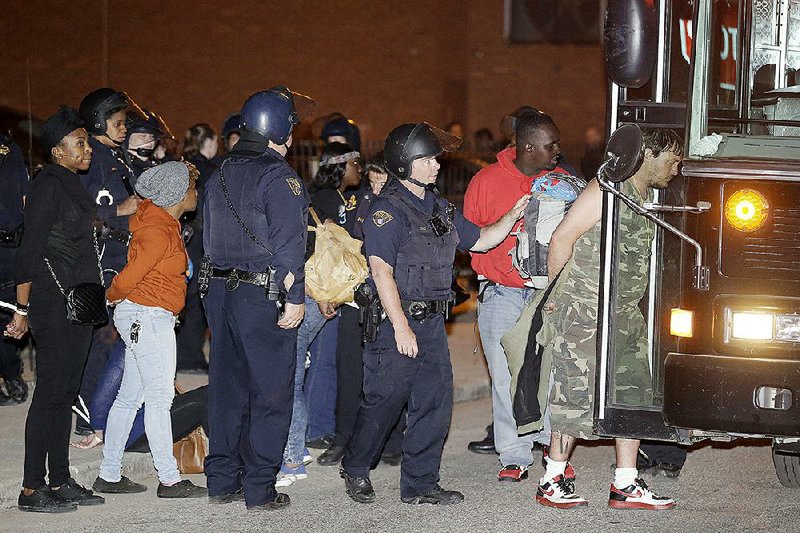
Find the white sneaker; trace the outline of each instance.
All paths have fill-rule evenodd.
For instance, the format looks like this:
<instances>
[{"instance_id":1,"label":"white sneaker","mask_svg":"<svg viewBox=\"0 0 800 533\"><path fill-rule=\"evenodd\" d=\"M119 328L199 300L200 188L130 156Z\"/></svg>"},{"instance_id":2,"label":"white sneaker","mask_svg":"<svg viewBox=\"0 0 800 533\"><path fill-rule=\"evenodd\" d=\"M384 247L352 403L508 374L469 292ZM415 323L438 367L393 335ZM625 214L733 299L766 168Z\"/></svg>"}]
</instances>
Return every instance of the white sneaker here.
<instances>
[{"instance_id":1,"label":"white sneaker","mask_svg":"<svg viewBox=\"0 0 800 533\"><path fill-rule=\"evenodd\" d=\"M538 485L536 496L536 501L542 505L555 508L566 509L589 505L587 501L576 494L573 482L562 475L558 475L557 477Z\"/></svg>"},{"instance_id":2,"label":"white sneaker","mask_svg":"<svg viewBox=\"0 0 800 533\"><path fill-rule=\"evenodd\" d=\"M615 509L637 509L660 510L669 509L674 507L676 503L673 499L656 495L651 491L643 480L639 478L632 484L622 489L617 488L613 483L611 485L608 506Z\"/></svg>"},{"instance_id":3,"label":"white sneaker","mask_svg":"<svg viewBox=\"0 0 800 533\"><path fill-rule=\"evenodd\" d=\"M278 487L286 487L292 485L296 479L295 475L288 474L284 474L282 471L277 474L275 486Z\"/></svg>"},{"instance_id":4,"label":"white sneaker","mask_svg":"<svg viewBox=\"0 0 800 533\"><path fill-rule=\"evenodd\" d=\"M308 448L304 448L303 457L303 463L306 467L314 461L314 457L309 452Z\"/></svg>"}]
</instances>

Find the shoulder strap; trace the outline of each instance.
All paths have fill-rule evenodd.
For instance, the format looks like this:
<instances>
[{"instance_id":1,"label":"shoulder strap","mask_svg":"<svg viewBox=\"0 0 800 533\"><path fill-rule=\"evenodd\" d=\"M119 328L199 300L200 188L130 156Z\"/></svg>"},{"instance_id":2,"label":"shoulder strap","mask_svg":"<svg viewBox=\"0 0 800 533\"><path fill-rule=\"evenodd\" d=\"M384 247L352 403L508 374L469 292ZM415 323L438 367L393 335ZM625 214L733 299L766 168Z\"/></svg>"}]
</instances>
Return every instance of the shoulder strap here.
<instances>
[{"instance_id":1,"label":"shoulder strap","mask_svg":"<svg viewBox=\"0 0 800 533\"><path fill-rule=\"evenodd\" d=\"M239 214L236 210L231 201L224 177L223 171L228 159L225 159L219 169L221 187L228 206L237 221L246 234L256 243L262 247L269 255L274 255L274 251L260 240L244 223Z\"/></svg>"}]
</instances>

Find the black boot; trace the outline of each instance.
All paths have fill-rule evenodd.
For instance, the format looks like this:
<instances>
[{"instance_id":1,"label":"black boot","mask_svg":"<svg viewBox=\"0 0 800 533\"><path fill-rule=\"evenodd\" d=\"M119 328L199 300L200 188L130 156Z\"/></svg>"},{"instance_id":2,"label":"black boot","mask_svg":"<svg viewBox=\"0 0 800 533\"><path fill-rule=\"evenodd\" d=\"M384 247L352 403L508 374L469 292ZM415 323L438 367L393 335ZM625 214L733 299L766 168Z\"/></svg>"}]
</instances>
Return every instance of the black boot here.
<instances>
[{"instance_id":1,"label":"black boot","mask_svg":"<svg viewBox=\"0 0 800 533\"><path fill-rule=\"evenodd\" d=\"M351 476L346 473L344 469L340 469L340 475L345 481L346 493L355 501L359 503L372 503L375 499L375 494L369 478L360 478Z\"/></svg>"},{"instance_id":2,"label":"black boot","mask_svg":"<svg viewBox=\"0 0 800 533\"><path fill-rule=\"evenodd\" d=\"M85 506L100 505L105 503L105 498L94 494L93 491L86 488L77 483L72 477L67 482L63 484L57 489L51 489L53 493L59 496L63 499L69 502L73 502L79 505Z\"/></svg>"},{"instance_id":3,"label":"black boot","mask_svg":"<svg viewBox=\"0 0 800 533\"><path fill-rule=\"evenodd\" d=\"M474 453L485 454L492 454L496 452L494 441L493 424L490 424L487 428L487 435L483 440L477 441L473 441L468 444L468 450Z\"/></svg>"},{"instance_id":4,"label":"black boot","mask_svg":"<svg viewBox=\"0 0 800 533\"><path fill-rule=\"evenodd\" d=\"M419 495L409 498L400 498L404 503L413 504L424 504L447 505L451 505L461 503L464 499L463 494L457 491L448 491L443 489L437 484L435 488L425 494Z\"/></svg>"},{"instance_id":5,"label":"black boot","mask_svg":"<svg viewBox=\"0 0 800 533\"><path fill-rule=\"evenodd\" d=\"M317 459L318 464L325 466L333 466L339 464L345 452L345 446L333 445L320 455Z\"/></svg>"},{"instance_id":6,"label":"black boot","mask_svg":"<svg viewBox=\"0 0 800 533\"><path fill-rule=\"evenodd\" d=\"M19 404L23 403L27 400L29 388L27 384L21 376L7 381L5 383L8 395L13 401Z\"/></svg>"}]
</instances>

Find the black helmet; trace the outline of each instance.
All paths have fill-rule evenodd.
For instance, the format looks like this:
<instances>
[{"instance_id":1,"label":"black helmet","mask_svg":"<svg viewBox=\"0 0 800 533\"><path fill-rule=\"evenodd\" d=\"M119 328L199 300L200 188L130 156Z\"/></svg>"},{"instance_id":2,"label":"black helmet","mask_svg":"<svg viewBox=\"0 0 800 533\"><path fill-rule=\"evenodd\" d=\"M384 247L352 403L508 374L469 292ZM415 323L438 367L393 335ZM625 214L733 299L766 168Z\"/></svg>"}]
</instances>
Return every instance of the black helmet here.
<instances>
[{"instance_id":1,"label":"black helmet","mask_svg":"<svg viewBox=\"0 0 800 533\"><path fill-rule=\"evenodd\" d=\"M110 88L101 88L93 91L84 97L79 106L79 112L85 123L85 127L88 132L93 135L102 135L106 133L106 120L117 111L126 109L128 106L128 99L125 93L119 92Z\"/></svg>"},{"instance_id":2,"label":"black helmet","mask_svg":"<svg viewBox=\"0 0 800 533\"><path fill-rule=\"evenodd\" d=\"M228 136L233 133L239 133L240 129L241 115L238 113L229 115L224 122L221 129L222 137L223 139L227 139Z\"/></svg>"},{"instance_id":3,"label":"black helmet","mask_svg":"<svg viewBox=\"0 0 800 533\"><path fill-rule=\"evenodd\" d=\"M385 141L384 154L385 163L389 172L400 179L410 179L412 162L417 159L428 157L436 157L444 151L451 151L457 148L461 141L458 137L443 131L424 122L416 124L403 124L392 130Z\"/></svg>"},{"instance_id":4,"label":"black helmet","mask_svg":"<svg viewBox=\"0 0 800 533\"><path fill-rule=\"evenodd\" d=\"M327 142L328 138L334 136L340 136L344 138L347 144L357 151L360 151L361 140L359 128L353 120L346 117L340 113L334 113L328 117L328 120L323 127L320 137L322 140Z\"/></svg>"}]
</instances>

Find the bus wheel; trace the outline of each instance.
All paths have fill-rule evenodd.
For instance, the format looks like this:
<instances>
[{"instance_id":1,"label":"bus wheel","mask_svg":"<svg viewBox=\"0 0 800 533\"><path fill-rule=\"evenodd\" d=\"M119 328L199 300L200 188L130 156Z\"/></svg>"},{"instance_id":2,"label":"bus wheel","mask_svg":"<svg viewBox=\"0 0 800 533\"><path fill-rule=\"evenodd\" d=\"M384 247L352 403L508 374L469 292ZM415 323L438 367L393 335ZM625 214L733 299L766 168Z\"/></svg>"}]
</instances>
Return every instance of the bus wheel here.
<instances>
[{"instance_id":1,"label":"bus wheel","mask_svg":"<svg viewBox=\"0 0 800 533\"><path fill-rule=\"evenodd\" d=\"M777 477L782 485L789 488L800 488L800 456L797 455L781 453L773 449L773 460Z\"/></svg>"}]
</instances>

